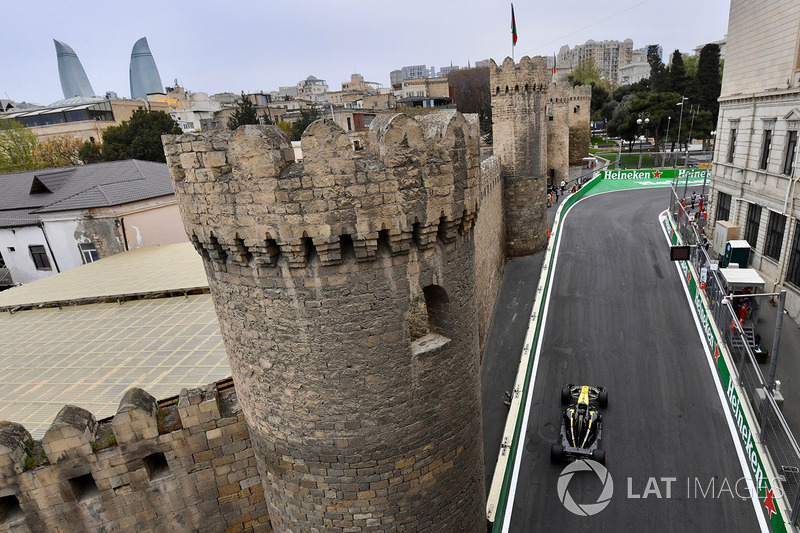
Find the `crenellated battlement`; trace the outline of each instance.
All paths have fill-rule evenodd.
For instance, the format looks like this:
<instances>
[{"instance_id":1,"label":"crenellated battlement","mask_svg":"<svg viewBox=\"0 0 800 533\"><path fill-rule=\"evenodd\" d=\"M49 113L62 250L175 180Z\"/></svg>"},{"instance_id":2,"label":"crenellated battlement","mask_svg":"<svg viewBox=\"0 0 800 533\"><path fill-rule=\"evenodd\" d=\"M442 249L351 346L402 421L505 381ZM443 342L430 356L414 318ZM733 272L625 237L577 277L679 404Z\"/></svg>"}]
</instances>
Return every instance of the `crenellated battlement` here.
<instances>
[{"instance_id":1,"label":"crenellated battlement","mask_svg":"<svg viewBox=\"0 0 800 533\"><path fill-rule=\"evenodd\" d=\"M2 526L15 531L56 531L151 530L163 527L165 519L181 524L188 530L221 531L232 528L238 531L272 531L250 439L232 382L228 379L198 389L184 389L177 398L158 401L145 391L134 387L125 393L113 418L97 421L91 412L69 404L60 411L41 441L35 441L21 424L0 421L0 494L4 497Z\"/></svg>"},{"instance_id":2,"label":"crenellated battlement","mask_svg":"<svg viewBox=\"0 0 800 533\"><path fill-rule=\"evenodd\" d=\"M304 268L312 258L318 258L322 265L335 265L351 259L360 262L375 260L379 247L385 247L392 256L406 254L413 248L429 250L438 239L451 243L459 232L469 232L478 208L478 126L454 111L415 117L399 114L380 115L372 122L365 152L354 152L344 131L327 119L318 121L308 127L302 138L303 163L294 163L289 140L278 127L247 126L234 132L165 136L165 150L178 197L186 197L185 226L192 242L204 258L217 263L259 267L276 267L281 257L292 268Z\"/></svg>"},{"instance_id":3,"label":"crenellated battlement","mask_svg":"<svg viewBox=\"0 0 800 533\"><path fill-rule=\"evenodd\" d=\"M508 56L499 67L492 58L489 63L492 97L495 98L517 94L538 93L547 92L548 86L549 72L546 59L540 56L533 57L525 56L517 63Z\"/></svg>"},{"instance_id":4,"label":"crenellated battlement","mask_svg":"<svg viewBox=\"0 0 800 533\"><path fill-rule=\"evenodd\" d=\"M591 85L577 85L572 88L572 93L570 96L570 100L591 100L591 95L592 89Z\"/></svg>"}]
</instances>

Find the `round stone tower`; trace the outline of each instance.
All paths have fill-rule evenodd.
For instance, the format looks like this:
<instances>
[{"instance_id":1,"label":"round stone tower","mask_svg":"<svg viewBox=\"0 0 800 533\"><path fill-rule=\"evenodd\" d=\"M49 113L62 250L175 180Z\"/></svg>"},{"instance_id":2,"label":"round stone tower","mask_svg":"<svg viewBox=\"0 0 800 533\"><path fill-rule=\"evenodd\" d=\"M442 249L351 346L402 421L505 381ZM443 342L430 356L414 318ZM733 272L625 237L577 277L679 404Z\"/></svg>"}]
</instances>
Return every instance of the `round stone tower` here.
<instances>
[{"instance_id":1,"label":"round stone tower","mask_svg":"<svg viewBox=\"0 0 800 533\"><path fill-rule=\"evenodd\" d=\"M588 156L591 138L591 85L577 86L572 88L572 93L570 97L569 122L569 164L575 166L581 164L583 158Z\"/></svg>"},{"instance_id":2,"label":"round stone tower","mask_svg":"<svg viewBox=\"0 0 800 533\"><path fill-rule=\"evenodd\" d=\"M354 151L344 131L329 121L316 121L302 138L303 163L295 163L290 142L280 129L269 126L243 126L238 131L164 136L165 150L187 233L203 257L237 391L247 421L275 530L281 532L346 531L486 531L473 233L479 179L478 130L455 111L413 118L400 114L380 115L372 122L366 151ZM421 317L424 326L421 338L411 339L410 322Z\"/></svg>"},{"instance_id":3,"label":"round stone tower","mask_svg":"<svg viewBox=\"0 0 800 533\"><path fill-rule=\"evenodd\" d=\"M548 182L556 186L563 180L569 182L569 118L568 113L572 88L570 84L565 82L551 82L548 88L546 97L547 101L546 109L547 121L547 166Z\"/></svg>"},{"instance_id":4,"label":"round stone tower","mask_svg":"<svg viewBox=\"0 0 800 533\"><path fill-rule=\"evenodd\" d=\"M490 85L492 104L494 154L500 156L504 180L504 201L507 254L512 257L529 255L544 249L547 241L546 228L546 208L547 136L545 111L548 74L546 59L542 57L530 58L526 56L517 64L509 57L499 66L492 60L490 64Z\"/></svg>"}]
</instances>

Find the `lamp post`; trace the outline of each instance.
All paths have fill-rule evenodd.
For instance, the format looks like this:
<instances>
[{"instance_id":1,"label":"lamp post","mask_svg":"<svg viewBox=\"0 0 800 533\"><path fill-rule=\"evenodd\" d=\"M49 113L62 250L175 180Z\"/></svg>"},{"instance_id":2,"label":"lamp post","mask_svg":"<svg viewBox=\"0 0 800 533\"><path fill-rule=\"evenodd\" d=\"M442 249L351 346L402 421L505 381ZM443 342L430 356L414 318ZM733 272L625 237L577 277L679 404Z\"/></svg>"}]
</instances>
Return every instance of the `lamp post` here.
<instances>
[{"instance_id":1,"label":"lamp post","mask_svg":"<svg viewBox=\"0 0 800 533\"><path fill-rule=\"evenodd\" d=\"M689 98L681 96L681 101L677 104L676 105L681 107L679 123L679 127L678 134L677 138L679 146L679 151L680 149L681 140L680 131L681 133L682 119L683 108L684 102Z\"/></svg>"},{"instance_id":2,"label":"lamp post","mask_svg":"<svg viewBox=\"0 0 800 533\"><path fill-rule=\"evenodd\" d=\"M668 126L666 131L665 144L665 153L666 151L666 144L668 144L669 140L669 132L671 120L671 116L668 116Z\"/></svg>"},{"instance_id":3,"label":"lamp post","mask_svg":"<svg viewBox=\"0 0 800 533\"><path fill-rule=\"evenodd\" d=\"M646 128L649 123L649 118L648 114L644 112L640 112L636 121L637 125L637 133L641 133L641 126L644 122ZM640 152L642 149L641 138L640 139Z\"/></svg>"}]
</instances>

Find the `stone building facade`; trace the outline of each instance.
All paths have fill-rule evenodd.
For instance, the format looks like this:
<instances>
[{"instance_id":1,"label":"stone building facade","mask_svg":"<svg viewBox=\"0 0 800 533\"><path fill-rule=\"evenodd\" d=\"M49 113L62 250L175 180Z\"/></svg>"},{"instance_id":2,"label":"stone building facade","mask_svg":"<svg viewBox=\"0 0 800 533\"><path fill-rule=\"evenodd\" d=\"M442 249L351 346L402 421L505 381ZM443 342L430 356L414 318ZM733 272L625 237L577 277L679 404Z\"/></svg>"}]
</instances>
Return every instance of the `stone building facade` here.
<instances>
[{"instance_id":1,"label":"stone building facade","mask_svg":"<svg viewBox=\"0 0 800 533\"><path fill-rule=\"evenodd\" d=\"M552 83L548 85L546 113L547 119L546 123L547 133L547 177L548 185L558 185L562 180L569 181L569 143L562 142L570 135L569 121L570 105L570 98L573 92L570 84L563 82Z\"/></svg>"},{"instance_id":2,"label":"stone building facade","mask_svg":"<svg viewBox=\"0 0 800 533\"><path fill-rule=\"evenodd\" d=\"M766 292L787 289L786 309L795 320L800 319L800 191L797 186L800 133L800 4L770 0L756 5L744 0L731 0L725 67L723 75L710 189L707 194L708 216L707 232L715 231L718 221L728 221L739 228L739 239L747 240L751 248L750 265L760 271L767 284Z\"/></svg>"},{"instance_id":3,"label":"stone building facade","mask_svg":"<svg viewBox=\"0 0 800 533\"><path fill-rule=\"evenodd\" d=\"M591 138L591 125L590 121L591 109L591 85L573 87L571 91L568 113L569 117L569 165L574 166L581 165L582 158L588 157Z\"/></svg>"}]
</instances>

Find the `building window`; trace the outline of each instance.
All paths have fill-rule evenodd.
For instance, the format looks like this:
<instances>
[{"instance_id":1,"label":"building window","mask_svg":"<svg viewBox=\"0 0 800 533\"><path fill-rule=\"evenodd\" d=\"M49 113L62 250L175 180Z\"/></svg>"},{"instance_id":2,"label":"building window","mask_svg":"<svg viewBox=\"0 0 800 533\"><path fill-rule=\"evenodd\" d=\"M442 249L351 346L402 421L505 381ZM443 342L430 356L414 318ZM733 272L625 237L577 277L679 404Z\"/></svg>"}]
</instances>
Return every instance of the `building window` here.
<instances>
[{"instance_id":1,"label":"building window","mask_svg":"<svg viewBox=\"0 0 800 533\"><path fill-rule=\"evenodd\" d=\"M78 247L82 257L83 264L85 264L99 260L99 256L95 246L93 243L80 243Z\"/></svg>"},{"instance_id":2,"label":"building window","mask_svg":"<svg viewBox=\"0 0 800 533\"><path fill-rule=\"evenodd\" d=\"M785 280L800 288L800 222L795 223L795 230L793 242L790 254L788 270Z\"/></svg>"},{"instance_id":3,"label":"building window","mask_svg":"<svg viewBox=\"0 0 800 533\"><path fill-rule=\"evenodd\" d=\"M43 245L30 245L29 247L30 253L37 270L51 270L51 266L50 262Z\"/></svg>"},{"instance_id":4,"label":"building window","mask_svg":"<svg viewBox=\"0 0 800 533\"><path fill-rule=\"evenodd\" d=\"M725 193L719 192L718 197L717 209L716 214L716 220L728 220L730 215L731 196Z\"/></svg>"},{"instance_id":5,"label":"building window","mask_svg":"<svg viewBox=\"0 0 800 533\"><path fill-rule=\"evenodd\" d=\"M759 167L762 171L767 169L772 136L772 130L765 130L763 138L762 150Z\"/></svg>"},{"instance_id":6,"label":"building window","mask_svg":"<svg viewBox=\"0 0 800 533\"><path fill-rule=\"evenodd\" d=\"M764 250L764 255L778 261L780 256L785 226L786 218L784 215L774 212L770 212L765 245Z\"/></svg>"},{"instance_id":7,"label":"building window","mask_svg":"<svg viewBox=\"0 0 800 533\"><path fill-rule=\"evenodd\" d=\"M795 154L797 145L797 131L789 131L788 133L787 144L783 167L783 173L787 175L791 175L794 163Z\"/></svg>"},{"instance_id":8,"label":"building window","mask_svg":"<svg viewBox=\"0 0 800 533\"><path fill-rule=\"evenodd\" d=\"M755 249L757 244L758 234L762 210L761 206L754 204L750 204L748 209L745 230L745 239L751 247Z\"/></svg>"},{"instance_id":9,"label":"building window","mask_svg":"<svg viewBox=\"0 0 800 533\"><path fill-rule=\"evenodd\" d=\"M727 162L732 163L733 161L735 150L737 130L734 127L731 131L730 144L728 150L728 155Z\"/></svg>"}]
</instances>

